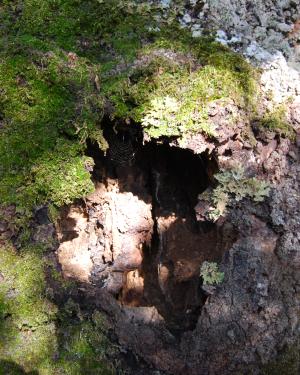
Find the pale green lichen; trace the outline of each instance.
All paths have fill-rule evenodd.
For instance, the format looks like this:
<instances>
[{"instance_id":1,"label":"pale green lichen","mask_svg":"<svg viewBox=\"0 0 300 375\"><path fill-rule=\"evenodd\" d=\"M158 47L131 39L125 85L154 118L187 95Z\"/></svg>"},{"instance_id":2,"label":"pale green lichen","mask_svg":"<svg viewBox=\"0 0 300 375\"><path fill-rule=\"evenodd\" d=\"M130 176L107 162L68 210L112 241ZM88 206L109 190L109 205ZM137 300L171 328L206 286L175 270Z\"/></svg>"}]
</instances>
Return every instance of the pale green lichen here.
<instances>
[{"instance_id":1,"label":"pale green lichen","mask_svg":"<svg viewBox=\"0 0 300 375\"><path fill-rule=\"evenodd\" d=\"M238 202L245 198L249 198L255 202L262 202L269 195L270 189L270 184L266 181L257 179L256 177L246 177L243 166L238 166L235 168L227 170L222 170L214 176L218 183L218 186L214 189L205 193L201 196L201 199L209 201L211 205L208 216L211 220L216 221L221 216L225 214L228 206L234 201Z\"/></svg>"},{"instance_id":2,"label":"pale green lichen","mask_svg":"<svg viewBox=\"0 0 300 375\"><path fill-rule=\"evenodd\" d=\"M200 276L202 277L203 281L203 285L217 285L223 282L224 278L224 273L219 271L219 269L217 264L218 263L206 261L202 263L200 270Z\"/></svg>"}]
</instances>

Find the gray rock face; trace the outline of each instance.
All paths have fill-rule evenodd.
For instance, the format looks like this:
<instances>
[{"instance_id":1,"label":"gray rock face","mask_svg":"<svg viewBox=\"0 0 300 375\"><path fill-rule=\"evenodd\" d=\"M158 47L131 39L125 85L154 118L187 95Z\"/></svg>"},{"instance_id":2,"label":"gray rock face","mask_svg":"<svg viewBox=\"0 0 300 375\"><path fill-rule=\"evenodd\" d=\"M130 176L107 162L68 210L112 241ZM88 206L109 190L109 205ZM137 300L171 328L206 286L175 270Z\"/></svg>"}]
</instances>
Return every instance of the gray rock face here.
<instances>
[{"instance_id":1,"label":"gray rock face","mask_svg":"<svg viewBox=\"0 0 300 375\"><path fill-rule=\"evenodd\" d=\"M189 374L228 374L249 372L255 374L260 373L261 366L277 356L284 346L291 346L299 339L300 331L299 313L300 309L300 262L300 245L299 240L300 214L300 173L299 164L294 163L289 167L287 163L284 168L286 173L279 183L275 185L268 203L265 207L253 206L246 201L240 208L231 211L227 219L238 226L240 237L225 256L223 262L226 277L223 284L207 301L194 332L186 333L180 347L188 353ZM285 158L281 153L279 160Z\"/></svg>"},{"instance_id":2,"label":"gray rock face","mask_svg":"<svg viewBox=\"0 0 300 375\"><path fill-rule=\"evenodd\" d=\"M192 375L250 373L259 374L262 366L278 356L279 352L286 346L293 346L299 337L300 331L299 317L300 309L300 286L299 257L300 249L297 234L300 226L299 217L300 203L299 196L299 167L294 165L278 189L274 189L273 194L268 203L263 206L255 206L248 201L231 211L226 220L237 227L240 234L235 243L225 255L221 267L225 274L224 283L209 291L207 299L194 330L185 332L181 337L177 337L166 328L164 320L153 307L132 307L120 306L103 290L93 297L93 303L113 317L115 331L120 344L138 354L147 362L160 371L164 371L168 374L187 374Z\"/></svg>"},{"instance_id":3,"label":"gray rock face","mask_svg":"<svg viewBox=\"0 0 300 375\"><path fill-rule=\"evenodd\" d=\"M226 44L239 43L242 45L248 45L254 41L260 46L272 53L278 50L282 52L290 59L294 59L299 61L300 56L297 53L294 48L299 37L299 28L298 28L300 8L300 3L296 1L288 1L254 0L250 1L246 0L206 0L201 2L201 7L190 0L190 5L192 8L193 21L188 21L205 26L209 25L209 29L222 30L223 35L218 35L219 38L224 40ZM188 11L183 17L183 22L187 17Z\"/></svg>"},{"instance_id":4,"label":"gray rock face","mask_svg":"<svg viewBox=\"0 0 300 375\"><path fill-rule=\"evenodd\" d=\"M244 0L206 0L199 2L192 1L180 2L173 0L168 8L164 8L166 18L171 9L177 9L178 17L181 27L189 29L195 38L199 37L207 32L214 33L217 41L242 54L252 62L263 70L261 81L261 87L267 98L272 96L272 101L275 105L288 102L287 101L296 98L295 102L299 109L300 97L300 15L300 1Z\"/></svg>"},{"instance_id":5,"label":"gray rock face","mask_svg":"<svg viewBox=\"0 0 300 375\"><path fill-rule=\"evenodd\" d=\"M274 224L282 234L279 241L277 249L277 255L283 262L287 262L290 267L294 267L296 268L300 266L300 238L299 234L300 220L300 195L299 191L300 171L299 166L295 166L290 172L288 177L273 193L271 217Z\"/></svg>"},{"instance_id":6,"label":"gray rock face","mask_svg":"<svg viewBox=\"0 0 300 375\"><path fill-rule=\"evenodd\" d=\"M210 297L199 319L196 331L186 334L181 344L182 348L188 347L189 356L188 363L192 365L189 370L189 374L224 374L243 373L246 369L252 373L259 373L260 366L276 356L278 352L284 345L293 343L299 335L299 270L294 261L295 253L299 252L299 248L294 252L285 254L287 260L283 261L278 255L281 245L277 246L279 236L264 223L255 217L242 214L238 217L243 234L229 252L223 263L226 276L225 282L215 295ZM243 225L247 222L248 229Z\"/></svg>"}]
</instances>

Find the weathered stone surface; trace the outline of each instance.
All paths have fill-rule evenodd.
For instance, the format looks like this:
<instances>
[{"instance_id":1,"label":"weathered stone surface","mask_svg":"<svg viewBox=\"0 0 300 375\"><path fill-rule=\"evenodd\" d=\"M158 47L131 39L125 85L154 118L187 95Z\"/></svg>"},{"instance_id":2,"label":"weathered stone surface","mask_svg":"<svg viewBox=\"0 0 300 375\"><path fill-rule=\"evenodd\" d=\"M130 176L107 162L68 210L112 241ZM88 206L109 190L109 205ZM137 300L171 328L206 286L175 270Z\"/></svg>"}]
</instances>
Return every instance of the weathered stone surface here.
<instances>
[{"instance_id":1,"label":"weathered stone surface","mask_svg":"<svg viewBox=\"0 0 300 375\"><path fill-rule=\"evenodd\" d=\"M244 215L238 220L248 220L246 227L240 224L243 230L240 240L236 242L224 259L225 282L207 302L199 319L196 330L191 333L186 333L181 343L182 351L188 350L189 374L230 374L247 370L253 373L258 373L259 369L258 363L266 363L287 343L297 339L299 323L299 292L294 294L293 289L299 282L299 274L292 265L285 268L276 257L275 250L277 245L278 235L257 218Z\"/></svg>"},{"instance_id":2,"label":"weathered stone surface","mask_svg":"<svg viewBox=\"0 0 300 375\"><path fill-rule=\"evenodd\" d=\"M74 277L82 281L92 281L94 275L103 274L103 279L107 278L109 267L114 272L107 281L107 286L114 294L123 286L123 278L120 273L131 270L137 269L141 266L142 258L141 252L144 245L149 245L151 240L153 223L151 215L151 204L145 202L130 192L118 192L121 188L116 181L111 180L109 185L99 184L96 190L87 200L87 208L80 209L71 207L66 217L62 220L63 224L60 229L60 235L61 245L57 251L59 261L62 266L63 272L67 277Z\"/></svg>"},{"instance_id":3,"label":"weathered stone surface","mask_svg":"<svg viewBox=\"0 0 300 375\"><path fill-rule=\"evenodd\" d=\"M280 240L277 249L277 254L279 258L288 263L290 267L300 267L300 244L299 240L300 216L300 196L299 192L300 184L300 170L298 165L294 165L290 171L286 180L281 183L276 190L273 191L272 200L272 206L271 217L274 224L277 227L281 234Z\"/></svg>"},{"instance_id":4,"label":"weathered stone surface","mask_svg":"<svg viewBox=\"0 0 300 375\"><path fill-rule=\"evenodd\" d=\"M211 33L215 31L215 37L218 42L234 50L243 54L262 69L261 87L267 98L272 94L272 103L283 103L292 98L299 98L300 92L300 48L299 44L300 28L299 16L300 12L300 4L296 2L286 2L269 0L265 1L259 0L223 0L219 1L213 0L205 0L200 2L186 1L186 6L179 9L181 27L190 29L194 37L199 37L207 32ZM164 8L165 14L168 16L169 8ZM270 105L266 99L265 106Z\"/></svg>"},{"instance_id":5,"label":"weathered stone surface","mask_svg":"<svg viewBox=\"0 0 300 375\"><path fill-rule=\"evenodd\" d=\"M93 233L88 231L88 219L83 209L79 207L71 207L64 213L66 215L62 218L58 236L58 238L61 242L60 246L57 251L58 260L62 268L63 275L66 277L73 278L83 282L88 282L93 265L89 250L89 245L92 240L93 242Z\"/></svg>"},{"instance_id":6,"label":"weathered stone surface","mask_svg":"<svg viewBox=\"0 0 300 375\"><path fill-rule=\"evenodd\" d=\"M271 53L277 50L284 52L289 58L300 57L295 55L292 47L296 45L297 39L299 36L299 19L300 5L296 2L283 2L279 0L275 1L267 0L268 1L254 0L250 1L242 0L223 0L219 1L213 0L206 0L199 2L189 1L189 6L184 9L180 21L183 27L192 27L193 30L197 24L197 30L216 29L217 40L223 44L232 46L236 44L239 48L249 46L253 42Z\"/></svg>"},{"instance_id":7,"label":"weathered stone surface","mask_svg":"<svg viewBox=\"0 0 300 375\"><path fill-rule=\"evenodd\" d=\"M61 246L69 246L74 250L65 262L70 263L83 248L89 264L82 262L81 269L70 270L62 264L65 274L101 287L95 291L92 302L112 317L114 332L120 345L133 352L159 371L173 374L208 375L244 373L258 374L264 364L276 358L283 348L294 344L299 338L300 294L300 242L299 151L292 141L262 127L258 120L250 123L249 114L242 112L235 102L218 100L212 103L208 112L209 120L216 130L215 138L209 140L203 134L189 134L180 142L173 140L170 145L187 149L198 155L206 153L205 162L215 160L218 168L244 167L247 175L262 177L272 183L272 193L267 202L257 205L245 200L228 209L227 215L221 218L214 228L200 233L194 230L194 213L184 211L182 188L174 179L166 177L168 166L164 156L153 162L150 181L152 196L147 189L146 175L137 169L117 170L118 178L106 176L97 186L95 193L89 196L84 208L86 217L83 231L76 230L76 237L66 237ZM288 14L280 11L290 4L280 4L278 14L271 25L274 8L271 2L247 1L206 1L189 3L181 17L181 25L191 29L195 37L201 34L208 21L217 28L217 41L243 53L262 69L261 84L263 99L258 108L260 118L280 104L286 105L288 122L299 133L300 122L299 113L299 73L288 64L287 58L298 61L288 43L296 23L295 14L298 4ZM219 286L201 287L199 280L199 267L204 260L219 261L226 280ZM184 62L185 57L178 53L158 49L155 56L166 56L174 62ZM196 204L196 218L205 221L203 202ZM149 62L151 56L140 56L132 65L138 67ZM86 242L76 251L77 235ZM213 181L213 167L206 170L209 182ZM171 2L164 2L164 10L169 10Z\"/></svg>"}]
</instances>

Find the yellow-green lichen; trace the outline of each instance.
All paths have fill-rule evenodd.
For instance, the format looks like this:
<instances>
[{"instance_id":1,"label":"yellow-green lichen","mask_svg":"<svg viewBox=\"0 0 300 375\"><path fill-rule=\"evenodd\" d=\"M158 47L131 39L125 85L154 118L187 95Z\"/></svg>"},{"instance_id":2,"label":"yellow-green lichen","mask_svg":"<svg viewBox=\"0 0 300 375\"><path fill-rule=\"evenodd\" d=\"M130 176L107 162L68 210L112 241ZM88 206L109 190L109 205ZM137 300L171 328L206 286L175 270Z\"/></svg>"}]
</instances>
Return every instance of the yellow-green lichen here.
<instances>
[{"instance_id":1,"label":"yellow-green lichen","mask_svg":"<svg viewBox=\"0 0 300 375\"><path fill-rule=\"evenodd\" d=\"M202 277L203 281L203 285L217 285L223 282L224 278L224 273L219 271L219 268L217 263L213 262L204 261L201 266L200 271L200 276Z\"/></svg>"},{"instance_id":2,"label":"yellow-green lichen","mask_svg":"<svg viewBox=\"0 0 300 375\"><path fill-rule=\"evenodd\" d=\"M238 202L245 198L249 198L256 202L261 202L269 195L270 189L270 184L266 181L257 179L256 177L247 177L245 173L244 168L239 165L234 168L226 170L222 170L214 176L218 184L217 187L202 194L201 199L205 201L209 202L210 206L206 216L211 220L216 221L221 216L225 214L231 202Z\"/></svg>"}]
</instances>

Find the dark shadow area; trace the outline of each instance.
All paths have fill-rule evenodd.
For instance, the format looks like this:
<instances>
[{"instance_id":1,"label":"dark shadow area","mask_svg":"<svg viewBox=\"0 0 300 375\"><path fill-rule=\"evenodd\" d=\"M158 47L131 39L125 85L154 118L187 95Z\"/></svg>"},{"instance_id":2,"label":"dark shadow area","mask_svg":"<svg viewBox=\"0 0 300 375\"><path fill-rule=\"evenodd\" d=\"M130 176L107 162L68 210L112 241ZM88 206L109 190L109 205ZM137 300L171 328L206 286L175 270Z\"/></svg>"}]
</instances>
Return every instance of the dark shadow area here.
<instances>
[{"instance_id":1,"label":"dark shadow area","mask_svg":"<svg viewBox=\"0 0 300 375\"><path fill-rule=\"evenodd\" d=\"M120 191L130 191L139 197L139 191L135 192L127 181L129 174L133 173L142 172L145 176L146 188L153 195L154 203L157 207L161 207L161 215L165 211L167 215L170 211L186 216L197 202L198 195L208 187L209 181L207 168L216 168L214 160L210 160L207 154L196 155L190 150L169 146L169 140L154 141L143 144L143 132L141 126L135 123L127 124L121 121L113 123L107 118L104 119L104 135L108 142L109 147L105 155L99 148L97 144L88 140L87 143L87 155L94 159L95 165L92 176L95 183L108 180L107 178L117 178L120 182ZM164 185L168 186L168 190L159 191L158 180L162 177ZM176 206L175 200L181 201L185 201L185 208L181 207L179 202Z\"/></svg>"},{"instance_id":2,"label":"dark shadow area","mask_svg":"<svg viewBox=\"0 0 300 375\"><path fill-rule=\"evenodd\" d=\"M0 360L0 375L38 375L38 372L36 371L27 372L20 366L13 362Z\"/></svg>"},{"instance_id":3,"label":"dark shadow area","mask_svg":"<svg viewBox=\"0 0 300 375\"><path fill-rule=\"evenodd\" d=\"M109 146L106 157L95 144L88 142L88 153L95 161L93 176L95 184L104 184L107 190L111 190L114 183L118 186L118 194L129 192L138 197L139 200L151 205L153 228L151 244L144 244L141 252L143 260L141 266L135 271L129 268L123 271L122 288L116 287L114 292L121 303L130 306L155 306L164 319L167 326L173 332L181 332L194 328L207 296L201 288L200 267L203 261L221 261L223 254L234 241L235 235L231 233L224 244L222 228L213 223L197 221L194 208L198 201L198 195L208 188L212 171L218 168L207 154L195 155L189 150L170 146L167 142L150 142L143 145L141 129L135 124L117 123L113 124L108 121L104 130ZM102 276L101 272L94 271L94 284ZM118 283L120 283L120 274L118 274ZM102 271L101 265L97 267Z\"/></svg>"}]
</instances>

